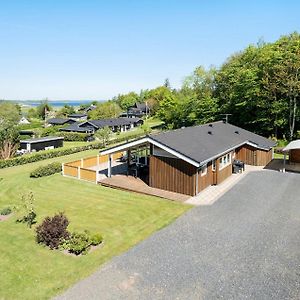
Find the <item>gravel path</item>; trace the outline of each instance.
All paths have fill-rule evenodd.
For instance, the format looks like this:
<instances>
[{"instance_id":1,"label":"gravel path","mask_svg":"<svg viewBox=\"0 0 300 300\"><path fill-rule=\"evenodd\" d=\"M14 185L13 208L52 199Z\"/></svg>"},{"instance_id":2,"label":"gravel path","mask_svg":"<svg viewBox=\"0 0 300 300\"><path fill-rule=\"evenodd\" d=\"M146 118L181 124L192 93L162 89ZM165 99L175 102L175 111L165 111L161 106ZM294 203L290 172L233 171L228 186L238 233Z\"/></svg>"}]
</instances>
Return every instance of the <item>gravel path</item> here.
<instances>
[{"instance_id":1,"label":"gravel path","mask_svg":"<svg viewBox=\"0 0 300 300\"><path fill-rule=\"evenodd\" d=\"M285 174L273 171L262 171L248 174L229 191L211 206L196 207L173 223L122 255L114 258L93 275L78 283L56 299L221 299L300 299L300 174Z\"/></svg>"}]
</instances>

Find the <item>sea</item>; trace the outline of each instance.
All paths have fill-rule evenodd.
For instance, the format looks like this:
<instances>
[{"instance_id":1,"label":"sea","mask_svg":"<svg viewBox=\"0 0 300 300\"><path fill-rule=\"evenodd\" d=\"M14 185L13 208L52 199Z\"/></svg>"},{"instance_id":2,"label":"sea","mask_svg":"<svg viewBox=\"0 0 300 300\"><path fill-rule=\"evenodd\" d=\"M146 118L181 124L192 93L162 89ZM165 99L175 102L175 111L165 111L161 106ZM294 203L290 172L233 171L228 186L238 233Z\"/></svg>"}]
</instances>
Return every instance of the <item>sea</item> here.
<instances>
[{"instance_id":1,"label":"sea","mask_svg":"<svg viewBox=\"0 0 300 300\"><path fill-rule=\"evenodd\" d=\"M48 102L51 106L56 107L63 107L64 105L75 106L79 106L83 104L89 104L93 101L95 101L95 100L52 100L48 100ZM40 105L41 101L37 100L25 100L21 101L17 101L18 104L22 106L26 106L35 107L39 105ZM106 101L104 100L96 100L98 103L99 102Z\"/></svg>"}]
</instances>

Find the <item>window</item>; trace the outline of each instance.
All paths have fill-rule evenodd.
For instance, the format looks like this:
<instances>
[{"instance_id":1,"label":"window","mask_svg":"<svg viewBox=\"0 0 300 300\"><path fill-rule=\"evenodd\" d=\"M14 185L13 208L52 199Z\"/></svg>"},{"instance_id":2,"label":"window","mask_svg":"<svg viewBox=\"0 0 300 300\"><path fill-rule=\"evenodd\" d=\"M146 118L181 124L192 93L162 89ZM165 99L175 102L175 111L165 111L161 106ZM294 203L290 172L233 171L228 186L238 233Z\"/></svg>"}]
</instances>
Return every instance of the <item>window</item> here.
<instances>
[{"instance_id":1,"label":"window","mask_svg":"<svg viewBox=\"0 0 300 300\"><path fill-rule=\"evenodd\" d=\"M220 170L226 167L231 164L231 153L229 153L223 156L219 159L220 163L219 164L219 170Z\"/></svg>"},{"instance_id":2,"label":"window","mask_svg":"<svg viewBox=\"0 0 300 300\"><path fill-rule=\"evenodd\" d=\"M207 173L207 165L205 165L201 167L201 176L205 176Z\"/></svg>"}]
</instances>

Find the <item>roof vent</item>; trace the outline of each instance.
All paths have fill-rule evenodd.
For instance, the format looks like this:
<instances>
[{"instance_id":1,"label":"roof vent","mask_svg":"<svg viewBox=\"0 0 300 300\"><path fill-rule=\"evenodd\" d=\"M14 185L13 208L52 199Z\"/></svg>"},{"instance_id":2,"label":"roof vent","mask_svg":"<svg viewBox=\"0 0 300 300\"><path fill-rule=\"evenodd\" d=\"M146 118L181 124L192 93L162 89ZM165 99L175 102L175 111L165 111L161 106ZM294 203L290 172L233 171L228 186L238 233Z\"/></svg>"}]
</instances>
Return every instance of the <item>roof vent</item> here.
<instances>
[{"instance_id":1,"label":"roof vent","mask_svg":"<svg viewBox=\"0 0 300 300\"><path fill-rule=\"evenodd\" d=\"M213 134L212 131L208 131L208 134L211 135Z\"/></svg>"},{"instance_id":2,"label":"roof vent","mask_svg":"<svg viewBox=\"0 0 300 300\"><path fill-rule=\"evenodd\" d=\"M213 127L213 124L210 124L207 126L212 127Z\"/></svg>"},{"instance_id":3,"label":"roof vent","mask_svg":"<svg viewBox=\"0 0 300 300\"><path fill-rule=\"evenodd\" d=\"M238 134L239 134L239 131L237 130L233 133Z\"/></svg>"}]
</instances>

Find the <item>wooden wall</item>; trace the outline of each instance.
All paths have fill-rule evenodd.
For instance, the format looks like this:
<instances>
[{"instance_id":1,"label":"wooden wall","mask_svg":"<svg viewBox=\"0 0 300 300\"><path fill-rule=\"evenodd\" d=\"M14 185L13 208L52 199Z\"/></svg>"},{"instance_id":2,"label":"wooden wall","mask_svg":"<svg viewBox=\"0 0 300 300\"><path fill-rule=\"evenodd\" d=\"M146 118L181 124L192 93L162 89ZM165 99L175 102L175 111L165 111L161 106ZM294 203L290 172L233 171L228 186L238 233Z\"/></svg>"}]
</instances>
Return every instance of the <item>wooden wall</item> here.
<instances>
[{"instance_id":1,"label":"wooden wall","mask_svg":"<svg viewBox=\"0 0 300 300\"><path fill-rule=\"evenodd\" d=\"M218 159L217 167L216 180L216 184L220 184L222 182L227 178L232 175L232 164L229 164L229 165L225 167L220 170L219 169L219 161Z\"/></svg>"},{"instance_id":2,"label":"wooden wall","mask_svg":"<svg viewBox=\"0 0 300 300\"><path fill-rule=\"evenodd\" d=\"M201 170L198 171L198 192L202 191L203 190L208 187L208 186L213 185L213 176L212 165L210 162L207 166L207 174L203 176L201 176Z\"/></svg>"},{"instance_id":3,"label":"wooden wall","mask_svg":"<svg viewBox=\"0 0 300 300\"><path fill-rule=\"evenodd\" d=\"M294 150L290 150L289 157L289 161L293 163L300 163L300 149L292 149Z\"/></svg>"},{"instance_id":4,"label":"wooden wall","mask_svg":"<svg viewBox=\"0 0 300 300\"><path fill-rule=\"evenodd\" d=\"M149 175L149 186L179 193L190 195L192 196L196 194L196 176L197 168L180 159L174 158L162 157L150 156Z\"/></svg>"},{"instance_id":5,"label":"wooden wall","mask_svg":"<svg viewBox=\"0 0 300 300\"><path fill-rule=\"evenodd\" d=\"M266 151L257 149L254 147L248 145L244 145L236 149L236 159L240 160L246 163L246 164L258 166L264 166L268 164L272 159L272 150Z\"/></svg>"}]
</instances>

